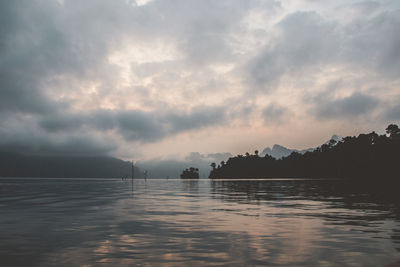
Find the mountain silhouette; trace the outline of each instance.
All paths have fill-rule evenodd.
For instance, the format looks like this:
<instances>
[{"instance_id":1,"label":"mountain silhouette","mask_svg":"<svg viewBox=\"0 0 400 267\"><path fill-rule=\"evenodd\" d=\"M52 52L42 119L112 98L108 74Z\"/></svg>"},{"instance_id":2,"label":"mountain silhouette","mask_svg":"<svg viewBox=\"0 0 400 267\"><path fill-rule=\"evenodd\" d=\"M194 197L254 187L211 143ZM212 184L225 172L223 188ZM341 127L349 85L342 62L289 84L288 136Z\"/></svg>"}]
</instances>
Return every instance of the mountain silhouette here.
<instances>
[{"instance_id":1,"label":"mountain silhouette","mask_svg":"<svg viewBox=\"0 0 400 267\"><path fill-rule=\"evenodd\" d=\"M260 156L263 156L268 155L276 159L280 159L288 156L294 152L301 154L305 154L307 152L311 152L317 149L319 147L315 148L311 148L300 150L287 148L284 146L278 144L274 144L272 148L268 147L267 147L261 152ZM334 134L335 135L332 135L331 139L323 144L327 144L333 141L335 145L339 142L343 140L343 138L338 135Z\"/></svg>"}]
</instances>

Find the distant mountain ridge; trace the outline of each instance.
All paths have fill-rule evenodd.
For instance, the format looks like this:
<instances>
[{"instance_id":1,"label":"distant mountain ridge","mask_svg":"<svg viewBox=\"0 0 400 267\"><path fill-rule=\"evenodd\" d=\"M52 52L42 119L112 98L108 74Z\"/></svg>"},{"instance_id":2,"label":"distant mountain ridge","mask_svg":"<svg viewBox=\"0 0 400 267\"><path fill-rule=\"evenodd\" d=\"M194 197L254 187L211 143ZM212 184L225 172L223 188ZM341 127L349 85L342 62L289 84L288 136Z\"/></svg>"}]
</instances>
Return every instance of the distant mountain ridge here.
<instances>
[{"instance_id":1,"label":"distant mountain ridge","mask_svg":"<svg viewBox=\"0 0 400 267\"><path fill-rule=\"evenodd\" d=\"M103 156L48 156L28 155L0 152L0 177L40 177L63 178L112 178L131 177L131 162L121 160L116 158ZM138 178L142 176L140 169L135 166L135 177Z\"/></svg>"},{"instance_id":2,"label":"distant mountain ridge","mask_svg":"<svg viewBox=\"0 0 400 267\"><path fill-rule=\"evenodd\" d=\"M281 158L289 156L291 153L296 152L301 154L305 154L307 152L311 152L318 148L311 148L300 150L294 149L290 149L278 144L274 144L272 148L268 147L265 148L260 155L261 156L269 155L277 159L281 159ZM343 139L342 137L335 134L333 135L332 135L331 139L324 143L324 144L328 144L332 142L333 145L336 145L337 143L342 141Z\"/></svg>"}]
</instances>

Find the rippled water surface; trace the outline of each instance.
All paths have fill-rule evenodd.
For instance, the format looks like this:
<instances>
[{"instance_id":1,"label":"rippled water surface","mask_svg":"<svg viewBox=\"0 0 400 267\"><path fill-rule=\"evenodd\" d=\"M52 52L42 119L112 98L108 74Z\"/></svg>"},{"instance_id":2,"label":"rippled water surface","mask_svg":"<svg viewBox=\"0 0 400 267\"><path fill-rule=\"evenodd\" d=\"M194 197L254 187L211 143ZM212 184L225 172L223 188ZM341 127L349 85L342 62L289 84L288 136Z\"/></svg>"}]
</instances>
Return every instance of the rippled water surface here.
<instances>
[{"instance_id":1,"label":"rippled water surface","mask_svg":"<svg viewBox=\"0 0 400 267\"><path fill-rule=\"evenodd\" d=\"M266 266L381 266L400 260L400 208L397 195L352 189L339 181L281 180L244 181L174 180L137 180L133 181L80 179L2 179L0 183L0 256L2 266L80 266L84 265L193 266Z\"/></svg>"}]
</instances>

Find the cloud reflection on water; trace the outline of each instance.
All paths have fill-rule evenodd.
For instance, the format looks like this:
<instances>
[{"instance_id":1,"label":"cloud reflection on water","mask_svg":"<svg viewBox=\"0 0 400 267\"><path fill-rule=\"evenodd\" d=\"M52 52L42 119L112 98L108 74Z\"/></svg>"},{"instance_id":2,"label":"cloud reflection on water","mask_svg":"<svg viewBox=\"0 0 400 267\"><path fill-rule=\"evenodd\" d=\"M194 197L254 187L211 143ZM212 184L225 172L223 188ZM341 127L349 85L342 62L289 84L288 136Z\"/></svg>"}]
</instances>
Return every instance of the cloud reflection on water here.
<instances>
[{"instance_id":1,"label":"cloud reflection on water","mask_svg":"<svg viewBox=\"0 0 400 267\"><path fill-rule=\"evenodd\" d=\"M398 206L368 196L365 192L340 190L341 186L334 182L288 181L224 181L136 180L132 193L130 183L118 180L104 181L22 181L5 183L1 180L3 190L0 201L7 216L0 218L1 232L0 257L12 263L32 263L39 265L80 265L102 263L113 265L138 265L192 266L199 265L232 266L257 265L290 266L308 265L319 266L377 266L396 261L399 257L399 221Z\"/></svg>"}]
</instances>

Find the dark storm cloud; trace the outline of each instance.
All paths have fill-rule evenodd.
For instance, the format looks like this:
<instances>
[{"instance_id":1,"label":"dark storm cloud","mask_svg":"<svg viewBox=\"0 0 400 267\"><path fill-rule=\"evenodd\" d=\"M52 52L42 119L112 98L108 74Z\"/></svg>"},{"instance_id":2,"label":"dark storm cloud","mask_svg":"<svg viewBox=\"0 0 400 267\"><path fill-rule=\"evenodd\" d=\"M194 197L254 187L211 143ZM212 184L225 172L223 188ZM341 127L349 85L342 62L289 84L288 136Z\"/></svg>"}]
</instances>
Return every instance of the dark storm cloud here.
<instances>
[{"instance_id":1,"label":"dark storm cloud","mask_svg":"<svg viewBox=\"0 0 400 267\"><path fill-rule=\"evenodd\" d=\"M67 132L76 130L81 127L84 122L85 119L83 117L76 115L68 114L61 114L57 113L55 114L51 114L44 116L42 116L39 122L38 121L39 126L48 132L52 133L61 132Z\"/></svg>"},{"instance_id":2,"label":"dark storm cloud","mask_svg":"<svg viewBox=\"0 0 400 267\"><path fill-rule=\"evenodd\" d=\"M180 112L171 110L148 112L137 110L103 111L95 112L88 116L86 123L100 130L109 130L114 129L128 141L150 142L159 140L172 135L190 130L199 129L203 127L207 127L219 124L224 124L224 120L226 116L224 109L220 107L197 107L185 112Z\"/></svg>"},{"instance_id":3,"label":"dark storm cloud","mask_svg":"<svg viewBox=\"0 0 400 267\"><path fill-rule=\"evenodd\" d=\"M281 123L287 113L289 112L288 108L275 104L271 104L267 106L262 110L262 114L264 122L264 123L268 124L273 123Z\"/></svg>"},{"instance_id":4,"label":"dark storm cloud","mask_svg":"<svg viewBox=\"0 0 400 267\"><path fill-rule=\"evenodd\" d=\"M280 33L278 38L268 45L251 61L248 66L252 81L255 82L256 86L265 89L271 89L270 87L278 82L281 76L287 73L299 72L310 66L316 66L333 58L337 52L338 40L335 30L335 24L331 23L327 21L315 12L298 12L289 15L276 25Z\"/></svg>"},{"instance_id":5,"label":"dark storm cloud","mask_svg":"<svg viewBox=\"0 0 400 267\"><path fill-rule=\"evenodd\" d=\"M371 69L388 78L397 78L400 74L400 54L398 50L400 46L400 31L398 30L400 26L400 8L393 10L385 10L374 15L366 16L363 20L359 20L349 26L346 30L351 33L345 36L343 51L345 58L344 60L348 60L352 64L367 69Z\"/></svg>"},{"instance_id":6,"label":"dark storm cloud","mask_svg":"<svg viewBox=\"0 0 400 267\"><path fill-rule=\"evenodd\" d=\"M232 38L231 34L240 29L240 23L249 10L258 9L274 10L280 7L280 2L269 0L256 0L252 1L242 0L222 0L218 1L210 0L201 1L193 0L176 0L172 2L168 1L152 1L142 9L147 14L146 23L146 29L157 34L173 36L177 39L179 46L179 50L184 53L188 64L193 65L203 66L210 63L232 61L236 56L233 52L231 46Z\"/></svg>"},{"instance_id":7,"label":"dark storm cloud","mask_svg":"<svg viewBox=\"0 0 400 267\"><path fill-rule=\"evenodd\" d=\"M187 111L182 111L168 110L162 111L160 110L149 112L138 110L101 110L78 114L69 114L57 113L41 118L38 124L44 130L49 133L58 133L62 132L71 133L79 131L83 128L94 129L101 131L115 130L127 140L131 141L148 142L160 140L171 135L191 130L217 125L224 125L227 117L225 108L221 107L200 106Z\"/></svg>"},{"instance_id":8,"label":"dark storm cloud","mask_svg":"<svg viewBox=\"0 0 400 267\"><path fill-rule=\"evenodd\" d=\"M0 76L1 88L0 92L1 110L6 110L26 112L51 112L57 105L47 97L42 87L44 82L50 77L59 73L78 72L84 68L82 64L83 60L71 44L72 40L64 30L65 26L62 21L62 15L56 1L2 1L0 7L2 20L0 33L1 37L0 64Z\"/></svg>"},{"instance_id":9,"label":"dark storm cloud","mask_svg":"<svg viewBox=\"0 0 400 267\"><path fill-rule=\"evenodd\" d=\"M15 116L0 123L0 151L16 152L17 153L43 155L41 154L56 155L61 155L65 154L72 155L105 155L113 152L116 148L115 144L112 143L110 139L97 137L88 132L83 131L78 134L72 131L64 132L60 131L55 134L40 129L32 119L18 116ZM54 131L54 126L50 128Z\"/></svg>"},{"instance_id":10,"label":"dark storm cloud","mask_svg":"<svg viewBox=\"0 0 400 267\"><path fill-rule=\"evenodd\" d=\"M101 75L105 80L112 75L113 67L108 64L108 52L128 34L132 34L134 27L129 26L134 22L129 11L133 9L123 1L63 1L64 5L52 0L40 0L22 1L1 1L0 6L0 59L0 82L1 86L0 95L0 111L47 113L59 108L60 104L67 105L50 98L46 88L54 78L65 77L72 77L81 81L88 80Z\"/></svg>"},{"instance_id":11,"label":"dark storm cloud","mask_svg":"<svg viewBox=\"0 0 400 267\"><path fill-rule=\"evenodd\" d=\"M107 123L109 128L115 128L126 140L135 141L147 142L159 140L172 135L190 130L199 129L203 127L207 127L225 123L224 120L226 116L224 109L220 107L197 107L185 112L181 112L170 110L150 112L139 111L137 110L112 112L111 114L112 119L110 121L110 115L103 112L93 115L96 122L96 127L104 127ZM103 119L104 117L107 122L106 123Z\"/></svg>"},{"instance_id":12,"label":"dark storm cloud","mask_svg":"<svg viewBox=\"0 0 400 267\"><path fill-rule=\"evenodd\" d=\"M2 1L0 4L0 16L1 20L0 27L0 82L1 86L0 95L0 111L13 111L18 110L27 111L44 112L49 103L38 87L41 72L40 59L37 55L36 47L32 44L30 39L36 38L31 25L24 25L29 19L29 17L25 18L23 11L18 1ZM25 23L21 20L26 20Z\"/></svg>"},{"instance_id":13,"label":"dark storm cloud","mask_svg":"<svg viewBox=\"0 0 400 267\"><path fill-rule=\"evenodd\" d=\"M315 113L318 118L326 119L337 118L341 119L345 118L349 118L368 114L376 108L379 102L379 100L371 96L359 93L354 93L350 96L333 100L329 99L320 99L316 104Z\"/></svg>"},{"instance_id":14,"label":"dark storm cloud","mask_svg":"<svg viewBox=\"0 0 400 267\"><path fill-rule=\"evenodd\" d=\"M225 37L229 34L231 28L240 23L236 19L244 14L245 8L242 9L240 6L246 4L242 1L237 1L233 4L226 1L205 1L206 3L193 0L179 1L178 5L181 12L180 16L176 16L176 5L172 5L166 1L154 2L154 5L161 5L162 14L168 18L172 30L182 38L179 44L180 50L185 52L191 63L204 65L204 63L212 61L225 61L230 59L232 55Z\"/></svg>"},{"instance_id":15,"label":"dark storm cloud","mask_svg":"<svg viewBox=\"0 0 400 267\"><path fill-rule=\"evenodd\" d=\"M173 132L180 132L188 130L201 128L205 126L220 125L225 124L226 115L225 107L220 107L202 106L191 109L189 112L179 113L181 112L174 112L170 114L163 116L163 120L165 120L167 127Z\"/></svg>"},{"instance_id":16,"label":"dark storm cloud","mask_svg":"<svg viewBox=\"0 0 400 267\"><path fill-rule=\"evenodd\" d=\"M337 20L328 19L315 12L296 12L288 15L275 25L279 35L266 45L247 65L250 80L255 88L264 91L272 90L279 82L282 76L289 74L303 73L305 75L312 75L321 68L329 66L341 65L357 70L377 72L381 75L396 78L400 73L400 53L397 52L400 46L400 9L388 10L384 8L378 9L381 5L375 2L368 5L360 4L349 7L355 12L362 12L362 16L357 17L349 23L343 23ZM347 10L338 10L339 13Z\"/></svg>"},{"instance_id":17,"label":"dark storm cloud","mask_svg":"<svg viewBox=\"0 0 400 267\"><path fill-rule=\"evenodd\" d=\"M400 99L397 99L397 103L388 107L384 115L385 119L386 119L389 121L400 121L400 104L397 104L400 103Z\"/></svg>"}]
</instances>

